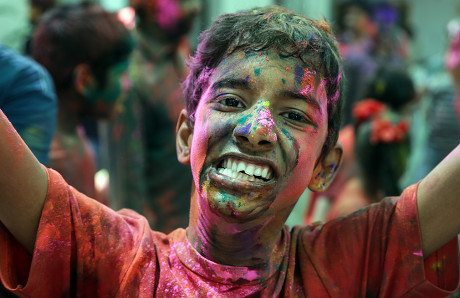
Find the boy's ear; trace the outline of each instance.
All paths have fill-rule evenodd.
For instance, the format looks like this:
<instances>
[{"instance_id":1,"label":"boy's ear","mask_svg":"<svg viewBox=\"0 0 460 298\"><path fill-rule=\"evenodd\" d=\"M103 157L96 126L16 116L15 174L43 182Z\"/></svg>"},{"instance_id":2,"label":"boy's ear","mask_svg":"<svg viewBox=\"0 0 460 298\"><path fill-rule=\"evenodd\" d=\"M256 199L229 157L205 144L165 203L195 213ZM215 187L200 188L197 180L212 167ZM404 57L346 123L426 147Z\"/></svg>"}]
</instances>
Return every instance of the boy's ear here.
<instances>
[{"instance_id":1,"label":"boy's ear","mask_svg":"<svg viewBox=\"0 0 460 298\"><path fill-rule=\"evenodd\" d=\"M75 68L73 72L73 83L75 88L79 94L84 95L86 94L88 89L94 84L94 78L91 70L88 64L80 64L75 67Z\"/></svg>"},{"instance_id":2,"label":"boy's ear","mask_svg":"<svg viewBox=\"0 0 460 298\"><path fill-rule=\"evenodd\" d=\"M338 142L331 151L316 165L311 179L309 185L309 189L314 192L319 192L323 191L327 189L334 178L337 172L341 162L343 153L342 145Z\"/></svg>"},{"instance_id":3,"label":"boy's ear","mask_svg":"<svg viewBox=\"0 0 460 298\"><path fill-rule=\"evenodd\" d=\"M176 127L176 149L179 163L180 162L183 164L190 164L190 156L191 146L193 138L193 129L189 127L188 122L188 117L184 108L180 114Z\"/></svg>"}]
</instances>

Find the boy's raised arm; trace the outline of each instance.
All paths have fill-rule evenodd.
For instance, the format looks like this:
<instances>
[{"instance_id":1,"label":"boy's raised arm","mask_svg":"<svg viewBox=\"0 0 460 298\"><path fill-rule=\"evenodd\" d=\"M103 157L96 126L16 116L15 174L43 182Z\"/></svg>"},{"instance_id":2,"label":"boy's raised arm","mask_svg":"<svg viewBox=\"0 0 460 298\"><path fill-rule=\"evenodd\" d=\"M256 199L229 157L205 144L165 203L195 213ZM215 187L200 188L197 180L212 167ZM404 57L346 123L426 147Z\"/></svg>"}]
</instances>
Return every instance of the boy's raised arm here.
<instances>
[{"instance_id":1,"label":"boy's raised arm","mask_svg":"<svg viewBox=\"0 0 460 298\"><path fill-rule=\"evenodd\" d=\"M4 225L30 253L33 251L38 225L46 195L47 189L47 175L45 170L19 136L1 109L0 111L0 220Z\"/></svg>"},{"instance_id":2,"label":"boy's raised arm","mask_svg":"<svg viewBox=\"0 0 460 298\"><path fill-rule=\"evenodd\" d=\"M432 253L452 239L460 232L460 145L458 145L439 165L422 180L418 190L417 199L424 257L428 257Z\"/></svg>"}]
</instances>

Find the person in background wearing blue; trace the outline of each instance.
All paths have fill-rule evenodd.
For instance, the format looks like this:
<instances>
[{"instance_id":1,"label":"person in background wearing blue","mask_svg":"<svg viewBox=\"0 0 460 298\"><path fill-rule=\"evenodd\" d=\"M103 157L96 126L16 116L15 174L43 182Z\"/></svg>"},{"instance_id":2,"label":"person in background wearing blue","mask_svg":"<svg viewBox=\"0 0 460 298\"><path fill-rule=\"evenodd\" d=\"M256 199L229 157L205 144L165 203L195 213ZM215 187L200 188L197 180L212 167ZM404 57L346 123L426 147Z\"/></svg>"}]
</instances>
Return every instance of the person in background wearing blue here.
<instances>
[{"instance_id":1,"label":"person in background wearing blue","mask_svg":"<svg viewBox=\"0 0 460 298\"><path fill-rule=\"evenodd\" d=\"M40 162L46 165L49 159L48 155L56 124L57 106L57 101L53 83L48 73L44 68L34 61L24 56L5 46L0 45L0 107L8 117L15 128Z\"/></svg>"}]
</instances>

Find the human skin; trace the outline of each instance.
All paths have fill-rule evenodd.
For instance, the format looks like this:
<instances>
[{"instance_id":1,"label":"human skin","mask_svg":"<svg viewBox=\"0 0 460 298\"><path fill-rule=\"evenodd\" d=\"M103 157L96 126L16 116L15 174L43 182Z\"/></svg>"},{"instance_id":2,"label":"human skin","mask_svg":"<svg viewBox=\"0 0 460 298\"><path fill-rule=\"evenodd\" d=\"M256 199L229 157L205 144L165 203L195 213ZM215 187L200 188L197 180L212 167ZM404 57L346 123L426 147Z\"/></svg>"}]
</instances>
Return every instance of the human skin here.
<instances>
[{"instance_id":1,"label":"human skin","mask_svg":"<svg viewBox=\"0 0 460 298\"><path fill-rule=\"evenodd\" d=\"M277 52L271 50L249 54L237 52L224 59L214 71L197 108L193 131L178 133L190 149L189 159L180 160L184 162L190 161L196 190L192 204L191 219L188 231L188 239L199 252L212 261L223 264L245 266L260 266L267 263L276 247L285 221L303 191L310 185L315 188L320 188L329 181L312 179L313 174L332 178L341 157L341 147L333 148L330 158L320 161L319 157L327 134L327 100L321 75L310 69L298 58L280 58ZM273 174L263 181L250 181L244 178L232 178L229 173L221 173L224 162L228 159L247 162L263 168L268 167Z\"/></svg>"},{"instance_id":2,"label":"human skin","mask_svg":"<svg viewBox=\"0 0 460 298\"><path fill-rule=\"evenodd\" d=\"M315 157L301 158L293 169L289 168L291 159L283 157L282 162L275 158L273 160L291 171L276 175L277 180L274 189L278 195L256 193L259 199L265 201L258 204L270 206L260 210L257 218L252 218L246 213L235 219L216 209L211 209L213 197L203 196L202 188L192 193L192 217L188 234L188 239L197 250L210 260L224 264L260 264L274 252L279 231L294 202L293 195L302 187L308 185L315 190L320 185L327 185L327 179L316 179L324 174L330 177L325 169L330 168L331 154L314 167ZM0 172L0 220L18 241L32 254L39 221L45 199L48 184L45 170L20 138L4 114L0 110L0 164L2 168ZM453 238L460 232L460 227L458 185L460 185L460 146L457 146L448 157L439 164L420 184L417 197L420 226L422 236L423 256L427 256ZM230 148L236 148L246 154L250 154L240 145L231 143L232 136L221 134L212 135L211 124L216 122L220 111L211 110L208 87L198 109L198 116L193 130L188 127L184 112L179 120L177 139L178 157L181 162L191 162L196 179L212 167L220 142L227 143ZM298 149L300 153L309 148L314 155L317 144L308 144L309 140L304 140ZM293 140L312 128L293 133L295 127L289 127ZM280 101L274 98L274 90L267 91L265 101ZM271 115L276 118L281 115L276 113L278 105L274 102L270 104L272 108ZM293 184L286 178L301 173L300 177L296 177L293 181L302 182L302 186ZM280 143L287 142L276 129ZM268 87L276 90L277 84L274 80ZM264 68L279 73L280 67ZM312 141L320 139L319 134L313 134ZM248 211L244 205L235 210ZM251 99L252 107L260 99ZM302 161L305 170L297 170ZM273 119L278 131L279 120ZM332 156L336 155L339 150L333 149ZM284 148L278 148L275 153L280 152ZM220 72L226 68L221 64ZM218 251L223 248L221 258ZM226 119L220 116L222 124ZM250 199L245 196L243 203ZM260 94L260 89L252 98ZM236 259L230 259L233 253ZM211 79L216 79L216 72ZM320 100L322 108L325 103ZM268 247L260 247L266 243ZM260 75L265 71L261 68ZM209 142L210 150L206 149ZM253 150L254 154L261 154ZM202 181L209 180L209 176ZM203 236L212 236L207 239ZM244 238L249 235L253 237Z\"/></svg>"}]
</instances>

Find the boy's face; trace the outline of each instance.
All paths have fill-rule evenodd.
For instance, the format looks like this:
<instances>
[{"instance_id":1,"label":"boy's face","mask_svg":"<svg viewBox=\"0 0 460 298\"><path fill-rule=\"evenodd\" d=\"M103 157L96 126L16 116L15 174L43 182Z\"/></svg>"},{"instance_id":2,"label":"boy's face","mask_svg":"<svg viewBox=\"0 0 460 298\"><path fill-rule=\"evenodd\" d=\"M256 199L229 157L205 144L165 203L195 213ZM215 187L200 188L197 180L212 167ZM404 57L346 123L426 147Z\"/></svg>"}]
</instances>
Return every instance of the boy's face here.
<instances>
[{"instance_id":1,"label":"boy's face","mask_svg":"<svg viewBox=\"0 0 460 298\"><path fill-rule=\"evenodd\" d=\"M208 87L204 92L196 111L194 127L189 139L191 167L200 198L198 204L205 204L220 215L225 215L241 219L251 219L285 210L289 212L301 194L309 184L327 134L327 100L325 92L325 81L312 69L308 69L301 60L294 58L281 58L275 50L247 55L242 52L234 53L222 61L210 77Z\"/></svg>"}]
</instances>

